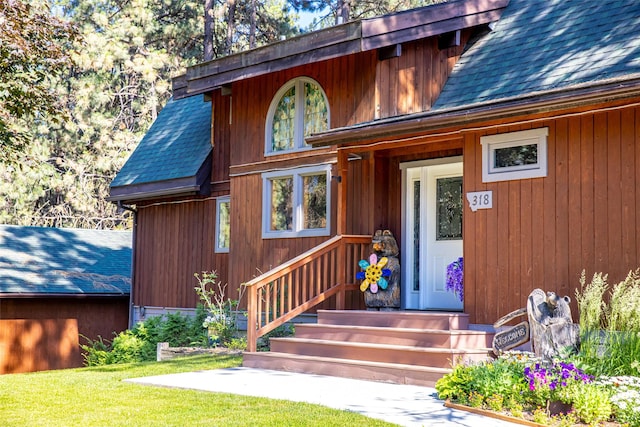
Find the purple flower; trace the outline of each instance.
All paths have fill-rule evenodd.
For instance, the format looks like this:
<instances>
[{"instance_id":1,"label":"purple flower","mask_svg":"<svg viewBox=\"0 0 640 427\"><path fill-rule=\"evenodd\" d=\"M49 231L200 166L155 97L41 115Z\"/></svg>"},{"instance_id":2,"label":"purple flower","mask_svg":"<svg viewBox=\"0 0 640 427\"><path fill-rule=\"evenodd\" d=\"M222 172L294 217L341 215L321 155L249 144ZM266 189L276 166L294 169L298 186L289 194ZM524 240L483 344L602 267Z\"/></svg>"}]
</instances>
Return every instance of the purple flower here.
<instances>
[{"instance_id":1,"label":"purple flower","mask_svg":"<svg viewBox=\"0 0 640 427\"><path fill-rule=\"evenodd\" d=\"M593 379L572 364L558 363L554 363L547 366L537 363L533 367L526 366L523 372L528 384L530 392L534 392L544 400L550 399L563 388L567 387L573 382L580 382L589 383Z\"/></svg>"},{"instance_id":2,"label":"purple flower","mask_svg":"<svg viewBox=\"0 0 640 427\"><path fill-rule=\"evenodd\" d=\"M453 292L457 295L460 301L464 300L463 272L463 258L461 257L447 266L446 277L446 290Z\"/></svg>"}]
</instances>

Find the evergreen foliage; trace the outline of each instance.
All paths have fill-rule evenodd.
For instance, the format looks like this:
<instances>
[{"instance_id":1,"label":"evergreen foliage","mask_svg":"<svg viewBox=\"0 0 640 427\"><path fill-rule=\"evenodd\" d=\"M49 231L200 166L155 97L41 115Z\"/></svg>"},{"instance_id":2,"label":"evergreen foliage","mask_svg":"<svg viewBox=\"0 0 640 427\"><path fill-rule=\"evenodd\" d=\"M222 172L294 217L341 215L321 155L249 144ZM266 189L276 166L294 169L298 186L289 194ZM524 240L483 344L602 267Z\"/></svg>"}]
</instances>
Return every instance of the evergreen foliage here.
<instances>
[{"instance_id":1,"label":"evergreen foliage","mask_svg":"<svg viewBox=\"0 0 640 427\"><path fill-rule=\"evenodd\" d=\"M171 78L184 73L186 67L203 61L206 42L210 44L210 56L214 58L295 35L302 31L295 26L296 11L327 11L332 17L345 1L256 0L7 0L0 3L0 142L3 147L0 165L0 223L27 225L91 228L128 228L130 224L129 212L119 211L114 204L106 201L110 183L171 95ZM428 0L359 1L348 2L351 20L433 3ZM204 40L205 16L212 19L210 40ZM318 27L332 25L331 20L326 20ZM205 15L205 4L210 8Z\"/></svg>"}]
</instances>

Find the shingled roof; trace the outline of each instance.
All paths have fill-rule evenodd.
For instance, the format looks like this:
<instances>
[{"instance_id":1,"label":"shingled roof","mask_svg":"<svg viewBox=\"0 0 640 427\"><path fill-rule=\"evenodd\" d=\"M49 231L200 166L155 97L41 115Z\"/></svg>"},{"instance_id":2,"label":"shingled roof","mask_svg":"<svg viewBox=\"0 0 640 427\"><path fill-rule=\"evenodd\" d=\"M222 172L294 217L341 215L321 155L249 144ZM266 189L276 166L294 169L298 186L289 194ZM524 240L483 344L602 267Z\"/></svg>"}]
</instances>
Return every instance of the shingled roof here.
<instances>
[{"instance_id":1,"label":"shingled roof","mask_svg":"<svg viewBox=\"0 0 640 427\"><path fill-rule=\"evenodd\" d=\"M472 41L455 66L433 108L428 111L392 117L331 130L306 138L307 143L315 146L354 143L367 139L401 135L460 124L464 125L478 121L551 110L568 106L615 100L640 95L640 0L543 0L511 0L499 20L490 25L494 29Z\"/></svg>"},{"instance_id":2,"label":"shingled roof","mask_svg":"<svg viewBox=\"0 0 640 427\"><path fill-rule=\"evenodd\" d=\"M636 0L604 0L592 1L558 0L533 1L529 0L511 0L493 31L481 39L465 52L457 63L433 109L435 111L523 97L556 90L561 90L621 79L636 78L640 76L640 2Z\"/></svg>"},{"instance_id":3,"label":"shingled roof","mask_svg":"<svg viewBox=\"0 0 640 427\"><path fill-rule=\"evenodd\" d=\"M148 198L193 193L207 193L209 184L211 171L211 163L209 157L211 153L211 104L204 101L203 94L178 100L169 100L135 150L112 182L109 201L130 201Z\"/></svg>"},{"instance_id":4,"label":"shingled roof","mask_svg":"<svg viewBox=\"0 0 640 427\"><path fill-rule=\"evenodd\" d=\"M76 296L80 295L103 296L125 296L130 293L132 256L132 233L127 231L71 229L0 225L0 298L28 296Z\"/></svg>"}]
</instances>

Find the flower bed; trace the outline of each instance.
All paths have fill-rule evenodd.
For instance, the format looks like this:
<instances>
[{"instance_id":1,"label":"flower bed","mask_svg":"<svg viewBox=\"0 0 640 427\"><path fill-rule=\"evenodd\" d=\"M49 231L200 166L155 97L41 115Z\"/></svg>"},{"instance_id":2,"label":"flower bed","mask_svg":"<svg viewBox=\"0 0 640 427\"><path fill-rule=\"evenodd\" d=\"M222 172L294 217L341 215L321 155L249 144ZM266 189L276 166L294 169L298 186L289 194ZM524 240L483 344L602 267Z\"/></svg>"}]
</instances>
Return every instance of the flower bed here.
<instances>
[{"instance_id":1,"label":"flower bed","mask_svg":"<svg viewBox=\"0 0 640 427\"><path fill-rule=\"evenodd\" d=\"M640 426L640 410L635 403L640 396L640 377L601 377L595 380L571 362L545 362L528 353L512 352L503 355L494 361L471 365L456 365L452 371L437 382L436 389L440 398L448 400L450 405L462 405L456 409L467 407L474 411L485 411L522 420L528 423L557 426L588 425L619 425Z\"/></svg>"}]
</instances>

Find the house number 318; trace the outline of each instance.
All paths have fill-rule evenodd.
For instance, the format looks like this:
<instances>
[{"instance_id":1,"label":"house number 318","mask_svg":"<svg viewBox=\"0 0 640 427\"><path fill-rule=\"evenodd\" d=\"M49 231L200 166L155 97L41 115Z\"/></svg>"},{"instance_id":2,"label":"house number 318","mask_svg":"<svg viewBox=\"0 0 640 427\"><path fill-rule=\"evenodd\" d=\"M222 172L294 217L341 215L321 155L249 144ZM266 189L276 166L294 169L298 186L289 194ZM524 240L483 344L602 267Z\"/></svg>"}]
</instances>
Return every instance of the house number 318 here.
<instances>
[{"instance_id":1,"label":"house number 318","mask_svg":"<svg viewBox=\"0 0 640 427\"><path fill-rule=\"evenodd\" d=\"M470 209L474 212L479 209L492 209L492 191L482 191L480 192L470 192L466 194L467 200L469 204Z\"/></svg>"}]
</instances>

